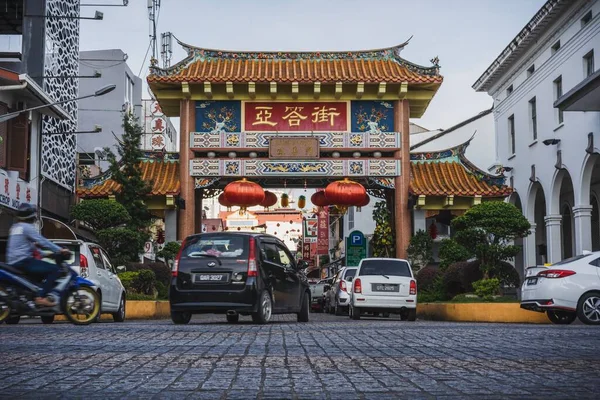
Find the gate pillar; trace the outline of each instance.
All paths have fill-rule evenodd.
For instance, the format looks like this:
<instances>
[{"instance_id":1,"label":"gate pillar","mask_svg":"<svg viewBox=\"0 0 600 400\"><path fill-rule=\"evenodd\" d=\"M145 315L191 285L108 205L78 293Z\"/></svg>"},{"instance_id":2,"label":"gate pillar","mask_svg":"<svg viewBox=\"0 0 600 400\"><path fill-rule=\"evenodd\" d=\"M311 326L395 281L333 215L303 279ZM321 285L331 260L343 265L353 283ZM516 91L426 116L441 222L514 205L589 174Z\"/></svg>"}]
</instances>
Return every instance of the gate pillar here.
<instances>
[{"instance_id":1,"label":"gate pillar","mask_svg":"<svg viewBox=\"0 0 600 400\"><path fill-rule=\"evenodd\" d=\"M178 239L183 240L188 236L195 233L195 187L194 178L190 174L190 160L192 157L192 153L190 149L190 132L195 130L195 102L184 98L181 100L180 133L180 179L181 185L180 196L185 202L185 209L180 209L178 217Z\"/></svg>"},{"instance_id":2,"label":"gate pillar","mask_svg":"<svg viewBox=\"0 0 600 400\"><path fill-rule=\"evenodd\" d=\"M401 133L401 149L395 152L395 158L401 160L401 174L395 178L394 212L396 236L396 257L405 259L407 250L411 236L411 222L410 211L408 207L410 176L410 143L409 120L410 113L408 100L399 100L395 102L394 113L394 117L395 131Z\"/></svg>"}]
</instances>

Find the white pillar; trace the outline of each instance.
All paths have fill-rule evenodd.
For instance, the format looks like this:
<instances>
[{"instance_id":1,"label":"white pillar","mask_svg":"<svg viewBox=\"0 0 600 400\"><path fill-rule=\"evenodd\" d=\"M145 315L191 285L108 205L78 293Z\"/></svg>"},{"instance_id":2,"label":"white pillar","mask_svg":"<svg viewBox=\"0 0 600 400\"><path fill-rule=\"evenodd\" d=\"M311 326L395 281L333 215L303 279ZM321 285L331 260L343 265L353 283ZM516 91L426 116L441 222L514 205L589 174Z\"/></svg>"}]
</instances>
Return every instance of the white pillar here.
<instances>
[{"instance_id":1,"label":"white pillar","mask_svg":"<svg viewBox=\"0 0 600 400\"><path fill-rule=\"evenodd\" d=\"M166 209L165 212L165 241L166 243L177 240L177 209Z\"/></svg>"},{"instance_id":2,"label":"white pillar","mask_svg":"<svg viewBox=\"0 0 600 400\"><path fill-rule=\"evenodd\" d=\"M414 209L413 212L413 218L414 222L413 233L414 234L420 230L427 232L426 219L425 215L426 211L424 210L418 209Z\"/></svg>"},{"instance_id":3,"label":"white pillar","mask_svg":"<svg viewBox=\"0 0 600 400\"><path fill-rule=\"evenodd\" d=\"M573 207L575 238L575 247L576 255L580 255L585 250L592 251L592 229L591 225L592 205L578 205Z\"/></svg>"},{"instance_id":4,"label":"white pillar","mask_svg":"<svg viewBox=\"0 0 600 400\"><path fill-rule=\"evenodd\" d=\"M536 265L536 254L537 250L536 245L536 224L530 221L531 228L530 229L530 235L525 238L524 243L525 260L526 262L525 268Z\"/></svg>"},{"instance_id":5,"label":"white pillar","mask_svg":"<svg viewBox=\"0 0 600 400\"><path fill-rule=\"evenodd\" d=\"M561 229L562 215L558 214L552 214L544 217L545 222L546 226L546 230L548 263L554 263L559 261L562 259L561 248Z\"/></svg>"}]
</instances>

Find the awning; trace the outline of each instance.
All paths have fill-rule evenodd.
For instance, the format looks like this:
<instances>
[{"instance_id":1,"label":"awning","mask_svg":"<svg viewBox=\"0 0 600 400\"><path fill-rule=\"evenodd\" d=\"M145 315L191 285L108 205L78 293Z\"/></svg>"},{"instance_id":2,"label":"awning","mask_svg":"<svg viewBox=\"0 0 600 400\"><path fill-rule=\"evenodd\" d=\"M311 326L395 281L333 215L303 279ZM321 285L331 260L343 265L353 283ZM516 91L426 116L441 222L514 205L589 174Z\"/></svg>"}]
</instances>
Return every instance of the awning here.
<instances>
[{"instance_id":1,"label":"awning","mask_svg":"<svg viewBox=\"0 0 600 400\"><path fill-rule=\"evenodd\" d=\"M554 102L554 107L562 111L600 111L600 69L578 84L571 90Z\"/></svg>"}]
</instances>

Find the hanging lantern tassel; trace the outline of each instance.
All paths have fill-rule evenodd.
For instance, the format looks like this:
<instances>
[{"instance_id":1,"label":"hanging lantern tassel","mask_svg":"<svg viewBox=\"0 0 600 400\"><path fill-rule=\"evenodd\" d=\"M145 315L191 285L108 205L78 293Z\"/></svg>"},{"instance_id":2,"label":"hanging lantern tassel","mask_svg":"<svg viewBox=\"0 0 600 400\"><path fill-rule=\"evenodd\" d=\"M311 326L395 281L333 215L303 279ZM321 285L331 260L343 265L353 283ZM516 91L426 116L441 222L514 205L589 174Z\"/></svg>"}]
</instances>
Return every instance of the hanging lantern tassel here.
<instances>
[{"instance_id":1,"label":"hanging lantern tassel","mask_svg":"<svg viewBox=\"0 0 600 400\"><path fill-rule=\"evenodd\" d=\"M438 234L437 226L436 225L433 221L429 228L429 234L432 239L436 239Z\"/></svg>"}]
</instances>

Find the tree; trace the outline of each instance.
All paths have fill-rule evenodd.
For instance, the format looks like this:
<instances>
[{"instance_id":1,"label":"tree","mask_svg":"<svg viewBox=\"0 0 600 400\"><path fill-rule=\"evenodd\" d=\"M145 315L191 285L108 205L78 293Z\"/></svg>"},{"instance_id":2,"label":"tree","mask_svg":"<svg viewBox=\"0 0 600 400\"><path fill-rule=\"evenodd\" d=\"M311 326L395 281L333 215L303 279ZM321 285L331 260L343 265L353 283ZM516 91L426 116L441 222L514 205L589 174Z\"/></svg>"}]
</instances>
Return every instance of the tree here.
<instances>
[{"instance_id":1,"label":"tree","mask_svg":"<svg viewBox=\"0 0 600 400\"><path fill-rule=\"evenodd\" d=\"M163 257L168 264L169 259L170 260L174 260L177 255L178 254L181 247L181 244L177 242L169 242L165 244L165 245L157 254L158 257Z\"/></svg>"},{"instance_id":2,"label":"tree","mask_svg":"<svg viewBox=\"0 0 600 400\"><path fill-rule=\"evenodd\" d=\"M412 268L416 271L424 267L433 260L433 250L432 252L433 242L432 238L429 233L428 233L423 230L419 230L411 239L407 252L408 258Z\"/></svg>"},{"instance_id":3,"label":"tree","mask_svg":"<svg viewBox=\"0 0 600 400\"><path fill-rule=\"evenodd\" d=\"M530 232L530 223L515 206L509 203L498 201L491 201L474 206L463 215L456 218L452 221L452 225L456 232L456 241L481 261L481 269L486 280L497 269L501 268L501 262L515 257L520 252L520 247L513 245L514 240L527 236Z\"/></svg>"},{"instance_id":4,"label":"tree","mask_svg":"<svg viewBox=\"0 0 600 400\"><path fill-rule=\"evenodd\" d=\"M125 265L130 262L137 261L140 253L143 249L145 241L148 239L149 235L145 232L127 227L114 227L101 230L96 232L100 245L105 248L116 265Z\"/></svg>"},{"instance_id":5,"label":"tree","mask_svg":"<svg viewBox=\"0 0 600 400\"><path fill-rule=\"evenodd\" d=\"M466 248L461 245L451 238L447 238L442 240L440 245L439 252L440 263L439 268L444 271L452 264L459 262L468 260L472 255Z\"/></svg>"},{"instance_id":6,"label":"tree","mask_svg":"<svg viewBox=\"0 0 600 400\"><path fill-rule=\"evenodd\" d=\"M141 171L139 167L140 160L143 156L143 152L140 148L143 131L141 127L131 113L126 113L123 117L123 124L124 132L121 140L117 146L117 151L120 158L120 162L110 148L104 148L110 165L109 170L111 174L111 179L122 186L115 195L118 202L124 205L131 218L131 228L144 229L148 227L154 218L150 212L145 202L151 190L151 186L143 179Z\"/></svg>"},{"instance_id":7,"label":"tree","mask_svg":"<svg viewBox=\"0 0 600 400\"><path fill-rule=\"evenodd\" d=\"M373 213L373 217L376 223L375 230L371 241L374 257L395 257L395 234L391 227L391 214L388 209L385 201L380 201L375 204Z\"/></svg>"},{"instance_id":8,"label":"tree","mask_svg":"<svg viewBox=\"0 0 600 400\"><path fill-rule=\"evenodd\" d=\"M117 202L106 199L94 199L83 201L73 207L70 214L73 218L83 222L94 230L101 230L125 224L131 221L131 218L124 206Z\"/></svg>"}]
</instances>

